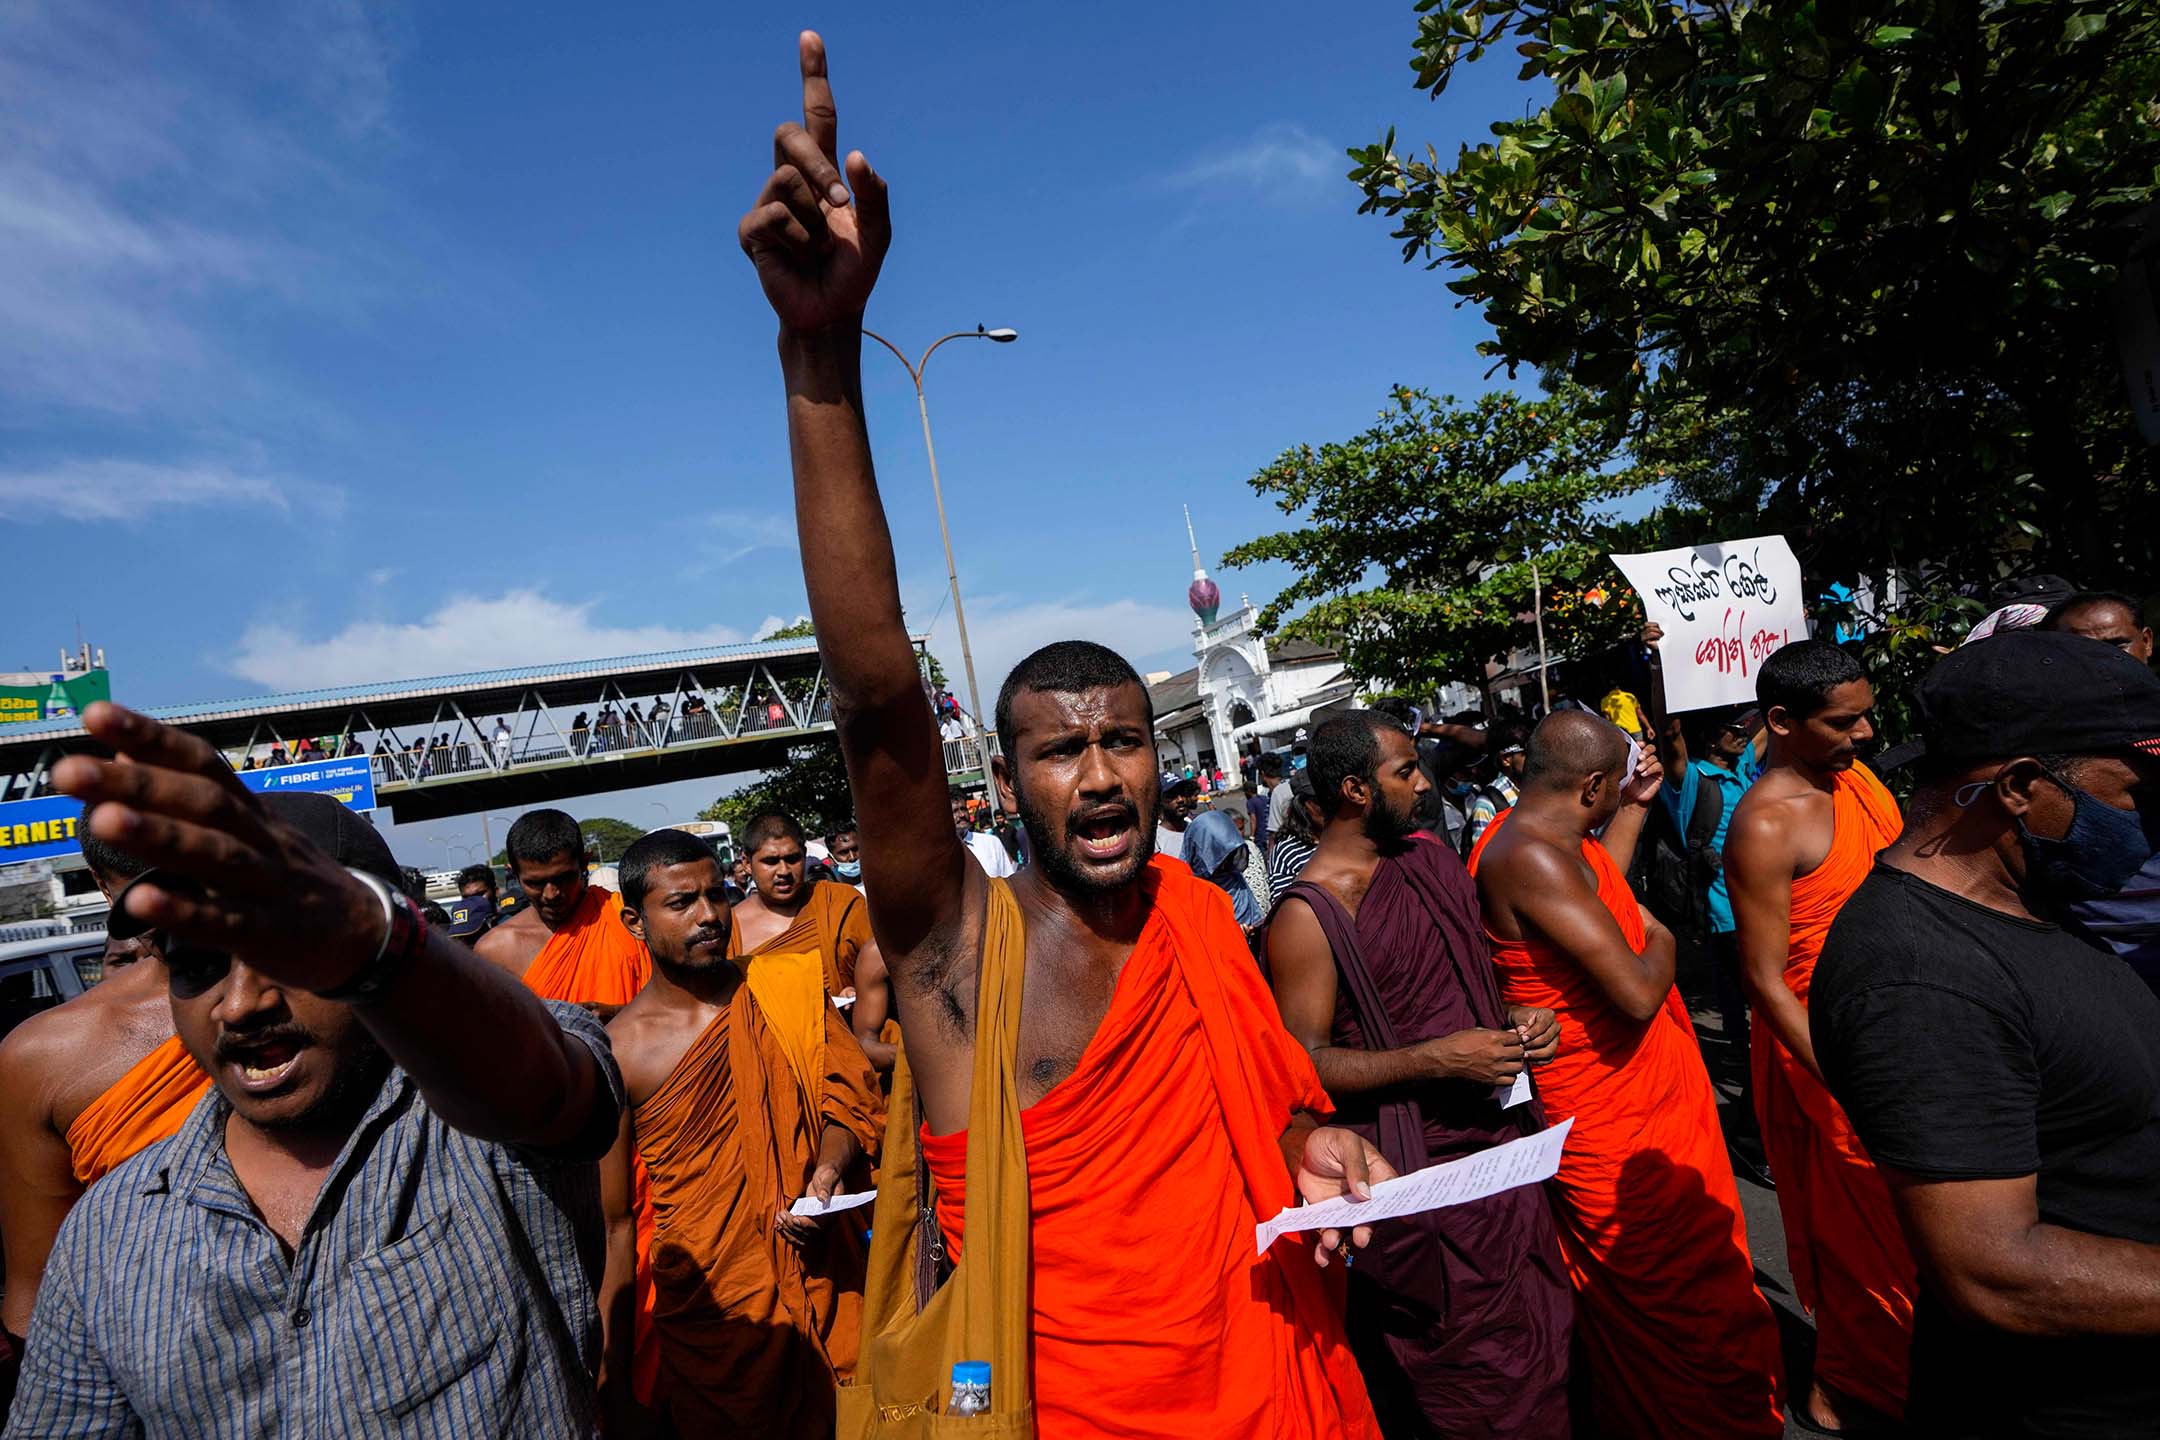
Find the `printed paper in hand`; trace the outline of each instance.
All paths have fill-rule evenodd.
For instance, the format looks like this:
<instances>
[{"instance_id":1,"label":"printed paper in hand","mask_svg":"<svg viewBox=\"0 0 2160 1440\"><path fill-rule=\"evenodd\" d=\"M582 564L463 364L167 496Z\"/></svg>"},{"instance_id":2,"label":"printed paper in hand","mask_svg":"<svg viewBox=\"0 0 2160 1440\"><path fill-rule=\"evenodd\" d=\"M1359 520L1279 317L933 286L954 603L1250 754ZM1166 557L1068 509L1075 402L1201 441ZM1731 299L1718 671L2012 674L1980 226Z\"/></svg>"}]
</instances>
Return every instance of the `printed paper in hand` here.
<instances>
[{"instance_id":1,"label":"printed paper in hand","mask_svg":"<svg viewBox=\"0 0 2160 1440\"><path fill-rule=\"evenodd\" d=\"M823 1205L813 1196L807 1196L797 1199L790 1208L790 1215L802 1217L823 1217L868 1204L875 1200L877 1193L874 1189L860 1193L835 1195L828 1205Z\"/></svg>"},{"instance_id":2,"label":"printed paper in hand","mask_svg":"<svg viewBox=\"0 0 2160 1440\"><path fill-rule=\"evenodd\" d=\"M1256 1227L1257 1248L1263 1255L1281 1234L1348 1228L1460 1204L1551 1178L1557 1170L1566 1137L1572 1125L1572 1117L1552 1128L1478 1153L1373 1185L1373 1199L1358 1203L1343 1196L1311 1205L1290 1207Z\"/></svg>"},{"instance_id":3,"label":"printed paper in hand","mask_svg":"<svg viewBox=\"0 0 2160 1440\"><path fill-rule=\"evenodd\" d=\"M1532 1091L1529 1073L1527 1069L1517 1074L1513 1082L1495 1087L1495 1097L1504 1110L1525 1103L1531 1099Z\"/></svg>"}]
</instances>

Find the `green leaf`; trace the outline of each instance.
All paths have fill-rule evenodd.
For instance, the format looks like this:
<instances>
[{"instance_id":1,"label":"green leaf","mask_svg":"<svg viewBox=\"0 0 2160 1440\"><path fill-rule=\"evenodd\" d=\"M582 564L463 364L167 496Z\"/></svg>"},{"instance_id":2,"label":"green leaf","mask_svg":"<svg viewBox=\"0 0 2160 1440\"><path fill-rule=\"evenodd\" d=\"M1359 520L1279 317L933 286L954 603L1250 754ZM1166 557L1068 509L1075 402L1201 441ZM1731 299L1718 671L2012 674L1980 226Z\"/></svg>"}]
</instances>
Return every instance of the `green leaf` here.
<instances>
[{"instance_id":1,"label":"green leaf","mask_svg":"<svg viewBox=\"0 0 2160 1440\"><path fill-rule=\"evenodd\" d=\"M2062 39L2067 43L2076 43L2098 36L2108 27L2108 16L2104 13L2088 11L2072 13L2065 22Z\"/></svg>"},{"instance_id":2,"label":"green leaf","mask_svg":"<svg viewBox=\"0 0 2160 1440\"><path fill-rule=\"evenodd\" d=\"M1871 36L1870 43L1877 47L1884 47L1900 44L1911 39L1917 32L1916 28L1911 26L1885 25L1877 28Z\"/></svg>"},{"instance_id":3,"label":"green leaf","mask_svg":"<svg viewBox=\"0 0 2160 1440\"><path fill-rule=\"evenodd\" d=\"M2036 208L2045 219L2052 221L2059 219L2075 202L2076 197L2072 192L2062 191L2044 197L2036 203Z\"/></svg>"},{"instance_id":4,"label":"green leaf","mask_svg":"<svg viewBox=\"0 0 2160 1440\"><path fill-rule=\"evenodd\" d=\"M1557 97L1551 108L1552 120L1557 127L1585 138L1592 137L1596 124L1595 108L1589 97L1578 91L1570 91Z\"/></svg>"}]
</instances>

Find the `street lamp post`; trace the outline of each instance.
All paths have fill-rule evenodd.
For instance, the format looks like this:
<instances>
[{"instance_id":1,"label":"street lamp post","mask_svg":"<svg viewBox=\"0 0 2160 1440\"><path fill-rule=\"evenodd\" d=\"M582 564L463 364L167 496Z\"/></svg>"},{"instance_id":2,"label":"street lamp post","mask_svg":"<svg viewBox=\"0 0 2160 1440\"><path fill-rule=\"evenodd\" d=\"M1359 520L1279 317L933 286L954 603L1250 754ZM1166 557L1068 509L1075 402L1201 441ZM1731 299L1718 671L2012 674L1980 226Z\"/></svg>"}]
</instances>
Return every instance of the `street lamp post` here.
<instances>
[{"instance_id":1,"label":"street lamp post","mask_svg":"<svg viewBox=\"0 0 2160 1440\"><path fill-rule=\"evenodd\" d=\"M862 333L893 353L910 375L918 400L935 504L948 571L949 586L962 653L970 704L976 725L979 762L986 791L992 789L992 769L988 730L980 699L942 495L923 385L923 374L932 353L949 339L979 338L1006 344L1017 339L1017 331L1007 328L985 330L979 326L974 332L955 332L939 338L926 349L920 361L911 364L903 352L885 337L865 328Z\"/></svg>"}]
</instances>

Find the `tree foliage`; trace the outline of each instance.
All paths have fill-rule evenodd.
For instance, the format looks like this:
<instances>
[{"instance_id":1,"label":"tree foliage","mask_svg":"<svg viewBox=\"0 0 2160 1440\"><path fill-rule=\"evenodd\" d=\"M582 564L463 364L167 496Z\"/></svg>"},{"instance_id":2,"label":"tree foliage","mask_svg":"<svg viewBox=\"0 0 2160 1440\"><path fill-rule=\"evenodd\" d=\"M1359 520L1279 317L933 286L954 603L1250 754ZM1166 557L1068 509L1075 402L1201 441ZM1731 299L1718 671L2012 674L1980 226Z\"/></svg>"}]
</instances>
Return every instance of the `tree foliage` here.
<instances>
[{"instance_id":1,"label":"tree foliage","mask_svg":"<svg viewBox=\"0 0 2160 1440\"><path fill-rule=\"evenodd\" d=\"M826 834L853 815L853 803L836 737L824 736L817 740L791 746L785 762L736 792L721 796L699 813L698 819L722 821L738 836L751 819L767 811L791 815L811 834Z\"/></svg>"},{"instance_id":2,"label":"tree foliage","mask_svg":"<svg viewBox=\"0 0 2160 1440\"><path fill-rule=\"evenodd\" d=\"M1372 427L1344 442L1292 448L1248 482L1303 525L1241 544L1223 558L1228 567L1279 559L1294 568L1295 578L1259 616L1261 628L1342 644L1351 673L1378 686L1429 691L1453 680L1482 686L1486 663L1534 646L1532 554L1545 592L1547 645L1555 656L1598 648L1640 622L1639 610L1606 568L1605 552L1636 540L1640 528L1619 527L1609 516L1610 503L1661 478L1655 470L1632 463L1615 446L1611 428L1586 412L1583 392L1567 386L1548 396L1492 392L1469 404L1398 387Z\"/></svg>"},{"instance_id":3,"label":"tree foliage","mask_svg":"<svg viewBox=\"0 0 2160 1440\"><path fill-rule=\"evenodd\" d=\"M2160 5L2143 0L1420 0L1416 83L1438 97L1463 65L1513 41L1526 79L1552 82L1551 103L1492 125L1493 143L1463 147L1453 164L1397 155L1393 139L1352 152L1365 209L1393 217L1406 254L1455 271L1448 288L1480 305L1496 334L1484 351L1594 386L1644 440L1643 456L1699 460L1686 493L1715 511L1791 535L1813 580L1852 579L1922 565L1975 586L2012 567L2056 569L2088 585L2150 577L2155 528L2120 520L2151 508L2155 460L2134 431L2117 367L2111 286L2160 175Z\"/></svg>"}]
</instances>

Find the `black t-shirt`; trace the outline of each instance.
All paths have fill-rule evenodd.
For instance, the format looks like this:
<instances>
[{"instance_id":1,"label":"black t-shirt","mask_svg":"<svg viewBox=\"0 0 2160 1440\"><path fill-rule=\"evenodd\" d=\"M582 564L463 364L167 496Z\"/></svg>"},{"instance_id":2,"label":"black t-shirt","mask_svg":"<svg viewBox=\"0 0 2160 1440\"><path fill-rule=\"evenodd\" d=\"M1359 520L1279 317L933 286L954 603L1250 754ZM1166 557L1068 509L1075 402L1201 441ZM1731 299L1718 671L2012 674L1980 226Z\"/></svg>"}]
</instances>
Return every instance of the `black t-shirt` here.
<instances>
[{"instance_id":1,"label":"black t-shirt","mask_svg":"<svg viewBox=\"0 0 2160 1440\"><path fill-rule=\"evenodd\" d=\"M2160 1001L2122 961L2053 925L2021 920L1970 902L1903 872L1878 865L1841 911L1825 943L1809 993L1810 1033L1826 1079L1876 1161L1927 1181L2037 1176L2039 1214L2045 1224L2160 1245ZM1923 1284L1917 1310L1909 1423L1926 1435L2108 1436L2160 1434L2160 1337L2022 1337L1975 1327L1955 1317Z\"/></svg>"}]
</instances>

